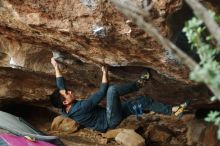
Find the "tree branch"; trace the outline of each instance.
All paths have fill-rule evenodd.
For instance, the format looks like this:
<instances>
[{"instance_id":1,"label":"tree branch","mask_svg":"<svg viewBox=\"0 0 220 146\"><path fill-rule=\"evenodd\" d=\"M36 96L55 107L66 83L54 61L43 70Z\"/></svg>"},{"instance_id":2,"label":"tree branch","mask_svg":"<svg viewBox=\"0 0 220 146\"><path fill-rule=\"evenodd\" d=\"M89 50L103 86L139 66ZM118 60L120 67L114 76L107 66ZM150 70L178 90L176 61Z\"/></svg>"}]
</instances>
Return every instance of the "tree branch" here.
<instances>
[{"instance_id":1,"label":"tree branch","mask_svg":"<svg viewBox=\"0 0 220 146\"><path fill-rule=\"evenodd\" d=\"M135 23L146 32L159 43L165 48L170 48L172 51L175 56L176 54L177 59L178 59L182 62L192 70L197 66L197 63L193 60L186 54L181 50L174 44L169 40L164 37L158 32L156 28L151 25L151 24L144 21L143 16L138 15L138 14L131 11L130 10L129 5L126 5L126 3L123 4L121 3L117 0L111 0L119 10L120 11ZM206 86L213 92L213 94L217 95L220 95L220 91L214 87L209 85ZM203 18L207 21L212 21L208 19ZM195 0L185 0L191 2ZM216 36L218 36L218 33L216 33ZM206 11L208 10L204 10L202 11ZM217 27L214 28L217 29ZM215 31L217 31L216 29Z\"/></svg>"},{"instance_id":2,"label":"tree branch","mask_svg":"<svg viewBox=\"0 0 220 146\"><path fill-rule=\"evenodd\" d=\"M219 46L220 44L220 29L218 25L210 15L208 9L207 9L197 0L185 0L188 4L193 10L195 15L203 21L207 27L211 34L212 35L213 35L216 40Z\"/></svg>"},{"instance_id":3,"label":"tree branch","mask_svg":"<svg viewBox=\"0 0 220 146\"><path fill-rule=\"evenodd\" d=\"M193 60L181 50L174 44L170 41L162 36L157 30L156 28L155 28L150 24L144 21L143 17L131 11L131 6L126 4L127 3L120 3L120 1L116 0L111 0L119 10L120 11L129 18L141 28L146 32L153 38L158 42L165 48L169 48L172 49L173 54L176 55L177 59L178 59L190 68L191 70L194 69L197 64L194 60ZM133 9L133 6L132 7Z\"/></svg>"}]
</instances>

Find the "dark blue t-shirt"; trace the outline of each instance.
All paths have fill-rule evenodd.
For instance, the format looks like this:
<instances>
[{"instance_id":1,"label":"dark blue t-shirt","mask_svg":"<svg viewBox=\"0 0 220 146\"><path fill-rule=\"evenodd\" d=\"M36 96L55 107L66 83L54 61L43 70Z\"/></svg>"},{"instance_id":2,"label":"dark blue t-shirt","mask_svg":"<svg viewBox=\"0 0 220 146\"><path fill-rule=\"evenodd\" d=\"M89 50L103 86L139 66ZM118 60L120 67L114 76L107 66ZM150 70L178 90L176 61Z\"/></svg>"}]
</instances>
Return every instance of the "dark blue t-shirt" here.
<instances>
[{"instance_id":1,"label":"dark blue t-shirt","mask_svg":"<svg viewBox=\"0 0 220 146\"><path fill-rule=\"evenodd\" d=\"M87 127L98 131L105 132L108 128L106 113L106 109L98 105L101 100L105 97L107 91L108 85L107 83L102 83L100 86L99 90L95 93L88 97L88 99L86 100L79 101L75 100L70 109L68 113L66 113L65 109L62 109L62 114L74 120L84 127ZM57 87L60 89L65 89L64 77L58 77L57 80Z\"/></svg>"}]
</instances>

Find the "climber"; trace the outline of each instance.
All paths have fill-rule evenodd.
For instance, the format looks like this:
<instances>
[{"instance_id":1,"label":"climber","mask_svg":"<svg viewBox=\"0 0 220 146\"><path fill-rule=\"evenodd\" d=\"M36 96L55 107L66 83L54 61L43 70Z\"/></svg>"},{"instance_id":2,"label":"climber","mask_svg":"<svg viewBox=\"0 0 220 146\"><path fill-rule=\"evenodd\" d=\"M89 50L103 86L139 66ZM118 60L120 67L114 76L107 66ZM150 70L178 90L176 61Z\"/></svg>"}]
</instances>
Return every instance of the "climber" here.
<instances>
[{"instance_id":1,"label":"climber","mask_svg":"<svg viewBox=\"0 0 220 146\"><path fill-rule=\"evenodd\" d=\"M139 97L134 100L125 102L121 102L119 97L126 94L136 91L140 88L144 86L144 85L148 80L150 76L149 71L142 74L138 80L130 83L119 85L120 84L108 85L108 72L106 67L101 68L103 74L102 77L102 81L99 90L95 93L89 96L87 100L77 101L73 91L66 90L64 79L61 73L57 61L53 58L51 58L51 63L55 69L57 88L50 96L50 100L53 106L57 108L61 108L61 113L65 116L71 118L77 122L81 125L101 132L105 132L108 128L112 129L116 127L123 119L132 114L137 114L135 115L141 114L145 109L150 110L167 115L171 115L173 112L177 116L182 115L183 111L188 104L187 102L178 106L172 107L169 105L157 102L150 98L145 96ZM107 103L106 108L102 107L97 104L106 96Z\"/></svg>"}]
</instances>

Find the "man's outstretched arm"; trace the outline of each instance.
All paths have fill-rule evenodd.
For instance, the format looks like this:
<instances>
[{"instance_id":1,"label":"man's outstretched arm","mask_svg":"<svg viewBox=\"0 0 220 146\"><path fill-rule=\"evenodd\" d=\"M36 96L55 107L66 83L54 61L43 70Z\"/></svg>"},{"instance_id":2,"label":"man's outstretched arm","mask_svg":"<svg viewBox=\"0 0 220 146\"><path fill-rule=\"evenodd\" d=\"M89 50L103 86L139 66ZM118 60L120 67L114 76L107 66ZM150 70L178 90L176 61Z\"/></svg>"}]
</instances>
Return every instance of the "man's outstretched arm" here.
<instances>
[{"instance_id":1,"label":"man's outstretched arm","mask_svg":"<svg viewBox=\"0 0 220 146\"><path fill-rule=\"evenodd\" d=\"M102 80L99 90L95 93L91 95L88 99L89 100L85 100L82 104L83 109L87 111L88 110L92 109L94 107L99 104L99 103L106 95L106 94L108 87L108 72L106 67L102 67L102 69L101 69L103 74L102 75Z\"/></svg>"},{"instance_id":2,"label":"man's outstretched arm","mask_svg":"<svg viewBox=\"0 0 220 146\"><path fill-rule=\"evenodd\" d=\"M51 58L51 63L53 66L55 70L56 80L57 87L59 88L61 92L65 92L65 84L64 79L60 70L59 66L57 62L54 58Z\"/></svg>"}]
</instances>

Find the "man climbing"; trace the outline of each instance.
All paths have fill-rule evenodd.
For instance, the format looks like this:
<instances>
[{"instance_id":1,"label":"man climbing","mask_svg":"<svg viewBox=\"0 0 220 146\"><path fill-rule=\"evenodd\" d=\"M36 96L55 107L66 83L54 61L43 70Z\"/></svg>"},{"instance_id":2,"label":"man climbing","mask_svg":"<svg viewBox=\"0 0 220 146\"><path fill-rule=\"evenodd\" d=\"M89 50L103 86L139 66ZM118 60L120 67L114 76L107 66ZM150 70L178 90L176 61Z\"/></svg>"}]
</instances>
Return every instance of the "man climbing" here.
<instances>
[{"instance_id":1,"label":"man climbing","mask_svg":"<svg viewBox=\"0 0 220 146\"><path fill-rule=\"evenodd\" d=\"M174 113L178 116L182 114L184 109L187 105L187 102L177 107L172 107L169 105L157 102L150 98L145 96L141 97L129 102L121 102L119 97L132 92L136 91L140 88L146 83L150 76L149 72L146 72L136 81L126 84L119 85L119 84L112 85L108 86L108 70L104 67L101 68L103 74L102 77L102 81L99 90L95 93L89 96L87 100L79 101L75 99L74 92L67 90L65 86L64 79L60 71L59 66L55 59L51 57L51 62L55 70L56 76L56 80L57 88L50 96L50 100L53 106L57 108L62 108L62 114L76 121L81 125L101 132L105 132L109 128L115 128L123 119L132 114L141 114L143 110L150 110L167 115ZM106 96L107 103L106 108L102 107L97 104Z\"/></svg>"}]
</instances>

